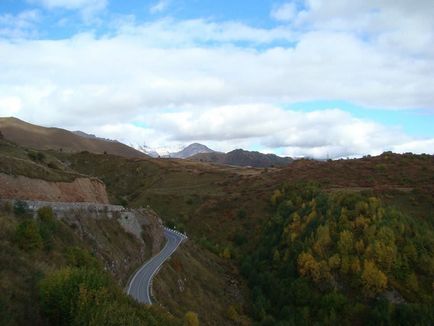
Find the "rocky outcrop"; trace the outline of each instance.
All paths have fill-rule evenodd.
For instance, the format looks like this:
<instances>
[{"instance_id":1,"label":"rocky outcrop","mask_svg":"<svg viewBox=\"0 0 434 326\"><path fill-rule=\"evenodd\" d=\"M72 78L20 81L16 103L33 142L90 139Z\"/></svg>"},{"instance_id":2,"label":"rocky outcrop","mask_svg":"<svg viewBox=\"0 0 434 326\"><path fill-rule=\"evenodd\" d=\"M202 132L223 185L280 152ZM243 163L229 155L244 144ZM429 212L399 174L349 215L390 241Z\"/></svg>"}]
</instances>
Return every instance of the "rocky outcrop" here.
<instances>
[{"instance_id":1,"label":"rocky outcrop","mask_svg":"<svg viewBox=\"0 0 434 326\"><path fill-rule=\"evenodd\" d=\"M22 176L13 176L0 173L0 198L7 199L13 199L34 200L59 202L87 202L108 204L109 202L106 190L104 183L97 179L83 178L78 178L71 182L51 182L39 179L33 179Z\"/></svg>"}]
</instances>

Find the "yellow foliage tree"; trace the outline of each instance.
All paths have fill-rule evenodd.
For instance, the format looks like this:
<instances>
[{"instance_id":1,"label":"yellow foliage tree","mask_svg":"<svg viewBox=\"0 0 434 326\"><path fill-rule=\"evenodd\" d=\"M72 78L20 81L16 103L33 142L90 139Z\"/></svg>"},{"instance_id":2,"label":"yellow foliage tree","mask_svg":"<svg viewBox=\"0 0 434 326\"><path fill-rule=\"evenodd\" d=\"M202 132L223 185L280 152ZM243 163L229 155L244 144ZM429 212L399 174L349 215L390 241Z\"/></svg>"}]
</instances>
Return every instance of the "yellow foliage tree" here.
<instances>
[{"instance_id":1,"label":"yellow foliage tree","mask_svg":"<svg viewBox=\"0 0 434 326\"><path fill-rule=\"evenodd\" d=\"M316 234L316 241L313 246L314 249L316 253L322 256L324 256L325 251L330 244L331 242L331 238L329 229L328 225L322 225L318 227Z\"/></svg>"},{"instance_id":2,"label":"yellow foliage tree","mask_svg":"<svg viewBox=\"0 0 434 326\"><path fill-rule=\"evenodd\" d=\"M316 282L320 281L320 266L313 256L309 253L302 252L299 256L298 259L298 267L300 275L310 278Z\"/></svg>"},{"instance_id":3,"label":"yellow foliage tree","mask_svg":"<svg viewBox=\"0 0 434 326\"><path fill-rule=\"evenodd\" d=\"M365 249L364 243L362 239L361 239L357 241L354 246L357 253L360 255L364 253Z\"/></svg>"},{"instance_id":4,"label":"yellow foliage tree","mask_svg":"<svg viewBox=\"0 0 434 326\"><path fill-rule=\"evenodd\" d=\"M351 232L347 230L341 232L339 238L338 245L338 249L341 254L348 254L352 252L353 248L353 236Z\"/></svg>"},{"instance_id":5,"label":"yellow foliage tree","mask_svg":"<svg viewBox=\"0 0 434 326\"><path fill-rule=\"evenodd\" d=\"M351 262L351 269L352 273L357 274L361 271L361 267L359 258L358 257L354 257Z\"/></svg>"},{"instance_id":6,"label":"yellow foliage tree","mask_svg":"<svg viewBox=\"0 0 434 326\"><path fill-rule=\"evenodd\" d=\"M282 197L282 195L281 191L277 189L277 191L276 189L271 197L271 202L273 206L277 205L277 204Z\"/></svg>"},{"instance_id":7,"label":"yellow foliage tree","mask_svg":"<svg viewBox=\"0 0 434 326\"><path fill-rule=\"evenodd\" d=\"M190 311L189 311L185 314L184 319L184 326L199 326L199 319L197 313Z\"/></svg>"},{"instance_id":8,"label":"yellow foliage tree","mask_svg":"<svg viewBox=\"0 0 434 326\"><path fill-rule=\"evenodd\" d=\"M222 251L220 255L222 258L229 259L231 258L231 252L229 247L225 247L223 251Z\"/></svg>"},{"instance_id":9,"label":"yellow foliage tree","mask_svg":"<svg viewBox=\"0 0 434 326\"><path fill-rule=\"evenodd\" d=\"M384 291L387 286L387 282L388 280L386 275L382 271L378 269L374 262L369 260L365 260L363 272L361 276L362 281L363 285L363 290L366 296L373 297L380 293Z\"/></svg>"},{"instance_id":10,"label":"yellow foliage tree","mask_svg":"<svg viewBox=\"0 0 434 326\"><path fill-rule=\"evenodd\" d=\"M335 254L328 259L328 264L331 269L338 269L340 267L341 261L339 254Z\"/></svg>"}]
</instances>

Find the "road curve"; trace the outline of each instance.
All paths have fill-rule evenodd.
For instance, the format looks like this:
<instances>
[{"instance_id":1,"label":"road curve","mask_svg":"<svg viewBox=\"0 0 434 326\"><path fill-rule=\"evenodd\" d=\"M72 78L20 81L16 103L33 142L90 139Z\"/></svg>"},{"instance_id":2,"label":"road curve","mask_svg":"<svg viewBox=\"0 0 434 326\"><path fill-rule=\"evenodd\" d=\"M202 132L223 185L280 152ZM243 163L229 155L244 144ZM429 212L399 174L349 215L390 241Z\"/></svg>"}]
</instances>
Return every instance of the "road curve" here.
<instances>
[{"instance_id":1,"label":"road curve","mask_svg":"<svg viewBox=\"0 0 434 326\"><path fill-rule=\"evenodd\" d=\"M186 236L176 231L166 228L163 231L167 241L163 249L144 264L134 275L128 285L127 293L137 300L139 303L152 304L150 293L152 285L152 278L157 273L161 266L172 254L176 250L183 240L187 238Z\"/></svg>"}]
</instances>

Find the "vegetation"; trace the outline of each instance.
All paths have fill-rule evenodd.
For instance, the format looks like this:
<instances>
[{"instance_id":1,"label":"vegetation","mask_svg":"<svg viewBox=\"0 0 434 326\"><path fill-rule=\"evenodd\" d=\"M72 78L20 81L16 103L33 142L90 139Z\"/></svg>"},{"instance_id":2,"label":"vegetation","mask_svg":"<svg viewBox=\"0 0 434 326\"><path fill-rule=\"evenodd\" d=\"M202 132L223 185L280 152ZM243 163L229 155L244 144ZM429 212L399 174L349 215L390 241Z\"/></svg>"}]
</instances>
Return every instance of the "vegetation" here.
<instances>
[{"instance_id":1,"label":"vegetation","mask_svg":"<svg viewBox=\"0 0 434 326\"><path fill-rule=\"evenodd\" d=\"M36 219L26 213L13 216L10 207L6 207L0 213L0 325L182 325L181 319L175 319L156 307L146 307L137 303L125 294L108 272L104 270L105 263L92 253L87 243L76 236L71 228L56 219L51 209L47 207L39 209Z\"/></svg>"},{"instance_id":2,"label":"vegetation","mask_svg":"<svg viewBox=\"0 0 434 326\"><path fill-rule=\"evenodd\" d=\"M362 194L345 192L327 193L312 184L303 184L295 186L284 186L273 194L271 201L275 214L264 226L258 248L243 260L242 271L252 288L253 304L252 311L256 319L266 324L300 324L302 320L307 324L381 324L428 325L434 322L433 310L434 248L434 233L429 224L405 215L394 209L384 206L377 198Z\"/></svg>"},{"instance_id":3,"label":"vegetation","mask_svg":"<svg viewBox=\"0 0 434 326\"><path fill-rule=\"evenodd\" d=\"M425 324L433 322L428 308L432 301L432 230L434 226L434 157L429 155L398 155L390 153L356 160L327 161L297 160L285 168L252 169L210 165L198 162L157 159L127 159L111 155L98 155L87 152L73 154L67 149L62 152L37 150L45 155L43 160L31 159L32 151L0 139L0 173L20 175L52 181L69 181L84 175L101 178L107 186L111 202L130 207L143 207L149 205L158 212L165 224L187 232L189 239L159 273L154 281L154 294L159 302L182 323L187 311L194 311L202 324L247 324L246 307L251 300L250 314L260 323L273 325L294 323L329 324L336 320L344 324L394 323ZM49 316L42 304L42 286L61 276L65 279L63 290L81 278L94 280L98 285L83 283L92 300L81 301L80 296L72 296L66 311L75 311L78 305L89 303L82 313L98 314L113 304L124 305L126 299L118 297L111 284L100 281L97 271L108 270L121 285L135 268L150 255L150 246L144 247L126 235L112 221L72 218L65 223L52 222L49 212L41 212L36 220L30 219L27 208L18 206L6 208L0 219L0 324L46 324ZM276 188L284 181L290 184L315 179L323 188L307 186ZM251 290L250 296L236 267L238 261ZM101 311L96 307L101 301Z\"/></svg>"}]
</instances>

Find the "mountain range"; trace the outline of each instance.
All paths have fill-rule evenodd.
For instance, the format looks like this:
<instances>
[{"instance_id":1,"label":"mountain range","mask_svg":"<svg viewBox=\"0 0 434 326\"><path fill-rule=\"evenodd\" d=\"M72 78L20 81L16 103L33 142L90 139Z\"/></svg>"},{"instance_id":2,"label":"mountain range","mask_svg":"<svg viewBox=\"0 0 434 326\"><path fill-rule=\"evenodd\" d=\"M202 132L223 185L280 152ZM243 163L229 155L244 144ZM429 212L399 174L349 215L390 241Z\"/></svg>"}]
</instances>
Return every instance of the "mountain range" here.
<instances>
[{"instance_id":1,"label":"mountain range","mask_svg":"<svg viewBox=\"0 0 434 326\"><path fill-rule=\"evenodd\" d=\"M44 150L48 149L69 152L73 152L88 151L94 153L104 153L116 155L129 158L152 157L187 159L197 161L219 164L239 166L249 166L262 168L276 166L285 166L294 161L288 157L282 157L272 154L264 154L259 152L237 149L227 153L214 151L205 145L198 143L192 143L179 151L161 155L155 150L144 145L137 148L131 147L117 141L98 137L81 131L70 131L58 128L48 128L28 123L16 118L11 117L9 118L0 118L0 128L5 138L19 145Z\"/></svg>"},{"instance_id":2,"label":"mountain range","mask_svg":"<svg viewBox=\"0 0 434 326\"><path fill-rule=\"evenodd\" d=\"M169 154L169 157L174 158L179 158L184 159L189 158L195 155L200 154L211 153L215 153L215 151L202 144L198 143L192 143L180 151L172 153Z\"/></svg>"},{"instance_id":3,"label":"mountain range","mask_svg":"<svg viewBox=\"0 0 434 326\"><path fill-rule=\"evenodd\" d=\"M211 152L213 153L200 153L193 156L188 159L204 162L249 167L247 166L253 167L264 168L278 166L286 166L291 163L293 159L289 157L280 157L274 154L265 154L255 151L248 151L240 149L237 149L227 153Z\"/></svg>"}]
</instances>

